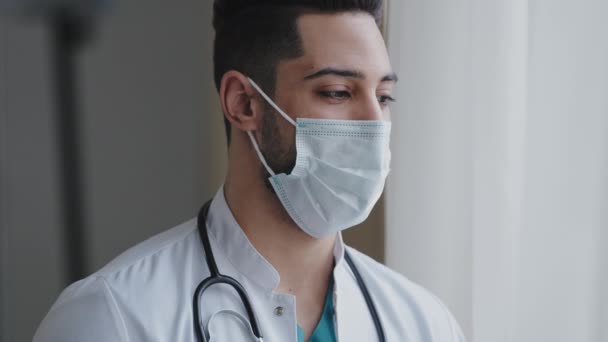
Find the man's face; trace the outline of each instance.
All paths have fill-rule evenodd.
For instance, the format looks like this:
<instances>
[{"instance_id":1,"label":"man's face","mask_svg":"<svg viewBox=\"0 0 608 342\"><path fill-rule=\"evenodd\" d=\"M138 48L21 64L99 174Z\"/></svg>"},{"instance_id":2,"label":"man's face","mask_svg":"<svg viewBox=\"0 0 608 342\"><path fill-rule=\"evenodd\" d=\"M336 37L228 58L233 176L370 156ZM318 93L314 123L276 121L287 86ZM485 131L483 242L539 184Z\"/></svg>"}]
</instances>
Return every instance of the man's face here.
<instances>
[{"instance_id":1,"label":"man's face","mask_svg":"<svg viewBox=\"0 0 608 342\"><path fill-rule=\"evenodd\" d=\"M370 15L361 13L341 13L332 15L324 14L309 14L299 17L298 24L304 55L298 58L280 62L277 67L274 99L278 106L293 118L310 118L352 120L390 120L389 104L396 78L392 71L385 44L380 32L374 20ZM278 173L289 173L295 164L295 128L267 106L269 110L265 113L262 137L262 149L272 169Z\"/></svg>"}]
</instances>

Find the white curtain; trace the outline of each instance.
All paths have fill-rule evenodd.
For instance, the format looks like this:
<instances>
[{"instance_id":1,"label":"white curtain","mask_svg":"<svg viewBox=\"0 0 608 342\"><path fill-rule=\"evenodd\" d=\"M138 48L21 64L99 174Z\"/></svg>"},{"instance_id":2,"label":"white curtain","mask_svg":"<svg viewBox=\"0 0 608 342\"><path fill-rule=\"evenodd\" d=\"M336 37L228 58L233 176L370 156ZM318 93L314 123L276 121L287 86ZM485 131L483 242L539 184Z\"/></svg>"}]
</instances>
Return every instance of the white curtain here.
<instances>
[{"instance_id":1,"label":"white curtain","mask_svg":"<svg viewBox=\"0 0 608 342\"><path fill-rule=\"evenodd\" d=\"M469 341L482 342L572 342L608 342L608 142L608 0L394 0L389 2L388 41L393 64L401 79L396 90L398 102L393 108L392 172L387 186L386 207L387 215L386 256L387 264L439 295L457 317Z\"/></svg>"}]
</instances>

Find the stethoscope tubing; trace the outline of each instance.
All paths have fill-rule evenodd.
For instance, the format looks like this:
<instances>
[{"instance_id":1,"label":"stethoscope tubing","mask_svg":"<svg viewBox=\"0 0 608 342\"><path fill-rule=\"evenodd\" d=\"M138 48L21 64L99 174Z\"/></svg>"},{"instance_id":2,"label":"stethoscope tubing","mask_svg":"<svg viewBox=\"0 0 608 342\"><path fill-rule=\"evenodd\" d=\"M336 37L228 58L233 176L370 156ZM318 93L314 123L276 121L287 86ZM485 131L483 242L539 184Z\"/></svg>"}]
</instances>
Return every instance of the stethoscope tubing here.
<instances>
[{"instance_id":1,"label":"stethoscope tubing","mask_svg":"<svg viewBox=\"0 0 608 342\"><path fill-rule=\"evenodd\" d=\"M239 282L233 278L220 273L214 258L209 239L207 229L201 229L201 227L206 227L206 219L209 208L211 202L209 201L202 207L197 220L198 229L205 253L207 264L210 271L210 276L202 281L197 287L193 299L193 307L194 321L196 326L195 331L198 341L207 342L207 338L202 328L203 324L199 306L203 292L212 285L219 284L226 284L232 287L238 294L246 310L254 334L259 341L262 341L262 336L257 319L255 315L249 298L245 290Z\"/></svg>"},{"instance_id":2,"label":"stethoscope tubing","mask_svg":"<svg viewBox=\"0 0 608 342\"><path fill-rule=\"evenodd\" d=\"M207 338L203 330L203 324L199 305L202 296L205 290L213 285L220 284L225 284L231 286L238 294L245 308L254 334L259 341L262 342L263 338L259 327L259 323L255 314L249 298L245 290L239 282L233 278L220 273L213 254L206 226L206 221L211 201L208 201L201 209L197 218L197 226L203 247L210 276L200 282L195 291L193 298L193 311L196 337L199 342L208 342ZM349 253L345 249L345 258L354 275L359 287L361 290L373 320L378 336L380 342L386 342L385 333L373 300L363 279Z\"/></svg>"}]
</instances>

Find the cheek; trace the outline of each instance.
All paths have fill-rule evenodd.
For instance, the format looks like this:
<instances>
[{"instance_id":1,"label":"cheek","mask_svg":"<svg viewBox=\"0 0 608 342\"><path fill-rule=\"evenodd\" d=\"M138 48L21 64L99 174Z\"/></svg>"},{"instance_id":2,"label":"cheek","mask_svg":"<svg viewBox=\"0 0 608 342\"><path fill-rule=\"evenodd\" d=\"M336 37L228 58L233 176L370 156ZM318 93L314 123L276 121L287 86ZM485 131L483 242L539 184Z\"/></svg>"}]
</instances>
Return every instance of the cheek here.
<instances>
[{"instance_id":1,"label":"cheek","mask_svg":"<svg viewBox=\"0 0 608 342\"><path fill-rule=\"evenodd\" d=\"M287 151L293 144L295 147L295 128L292 124L287 121L278 113L274 112L273 115L275 115L275 125L273 134L278 135L273 139L273 143L277 145L276 147L283 151ZM291 114L292 113L287 112L288 115L295 119Z\"/></svg>"},{"instance_id":2,"label":"cheek","mask_svg":"<svg viewBox=\"0 0 608 342\"><path fill-rule=\"evenodd\" d=\"M282 142L284 146L290 146L294 145L295 147L295 127L289 123L286 123L282 128L281 132Z\"/></svg>"},{"instance_id":3,"label":"cheek","mask_svg":"<svg viewBox=\"0 0 608 342\"><path fill-rule=\"evenodd\" d=\"M392 112L390 108L388 108L383 111L383 117L382 119L386 121L392 121Z\"/></svg>"}]
</instances>

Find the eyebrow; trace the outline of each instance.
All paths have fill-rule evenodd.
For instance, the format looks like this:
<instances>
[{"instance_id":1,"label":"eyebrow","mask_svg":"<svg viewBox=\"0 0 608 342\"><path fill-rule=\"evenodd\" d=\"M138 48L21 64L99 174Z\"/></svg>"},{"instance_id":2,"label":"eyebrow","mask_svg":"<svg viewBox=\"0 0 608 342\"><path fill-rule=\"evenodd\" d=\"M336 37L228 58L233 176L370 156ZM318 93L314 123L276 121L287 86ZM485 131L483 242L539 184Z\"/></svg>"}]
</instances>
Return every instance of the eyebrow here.
<instances>
[{"instance_id":1,"label":"eyebrow","mask_svg":"<svg viewBox=\"0 0 608 342\"><path fill-rule=\"evenodd\" d=\"M317 78L328 75L334 75L342 77L358 79L365 79L365 75L361 71L344 69L340 69L331 67L327 67L305 77L304 76L304 80L309 80ZM395 72L391 72L381 78L380 82L398 82L398 77Z\"/></svg>"},{"instance_id":2,"label":"eyebrow","mask_svg":"<svg viewBox=\"0 0 608 342\"><path fill-rule=\"evenodd\" d=\"M399 79L396 73L395 72L391 72L390 74L384 76L381 80L381 82L398 82Z\"/></svg>"}]
</instances>

